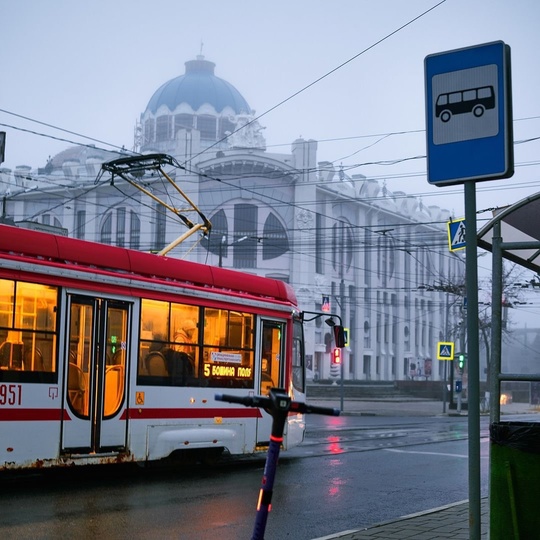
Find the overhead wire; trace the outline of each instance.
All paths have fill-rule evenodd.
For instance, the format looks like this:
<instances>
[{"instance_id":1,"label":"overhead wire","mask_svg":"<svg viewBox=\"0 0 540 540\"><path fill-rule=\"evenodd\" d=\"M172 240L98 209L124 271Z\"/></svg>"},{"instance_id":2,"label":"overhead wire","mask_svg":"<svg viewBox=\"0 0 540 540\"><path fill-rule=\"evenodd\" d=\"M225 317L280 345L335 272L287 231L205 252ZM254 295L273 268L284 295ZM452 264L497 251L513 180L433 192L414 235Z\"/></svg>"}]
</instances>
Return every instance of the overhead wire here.
<instances>
[{"instance_id":1,"label":"overhead wire","mask_svg":"<svg viewBox=\"0 0 540 540\"><path fill-rule=\"evenodd\" d=\"M393 31L349 59L310 83L255 118L251 121L256 121L290 100L351 62L377 45L381 43L425 15L445 2L444 0L438 3ZM360 166L374 165L393 165L406 161L426 158L424 156L413 156L411 157L394 160L387 160L347 166L349 171ZM91 140L110 146L115 146L100 140L85 136L78 133L51 125L44 122L36 121L40 124ZM379 140L368 146L340 159L346 159L358 153L363 150L373 146L391 135L403 133L414 133L424 131L422 130L415 130L404 132L396 132L382 135ZM8 114L12 114L26 120L33 120L27 117L1 109L0 112L4 112ZM51 136L51 138L74 144L79 144L69 140ZM523 142L529 142L537 139L536 137L522 141L518 141L516 144ZM214 180L223 183L223 179L213 178ZM23 130L40 135L45 135L27 130ZM198 154L190 159L186 163L192 160L200 154ZM94 148L94 145L85 145L81 144L81 146L89 146ZM283 204L282 201L275 200L274 202ZM214 146L225 139L215 142ZM119 151L125 152L123 146ZM210 175L203 175L208 178L212 178ZM15 129L23 129L11 126ZM332 139L326 139L323 141L328 141ZM416 225L414 222L409 225ZM533 119L538 117L529 117ZM344 140L348 138L340 138ZM329 215L325 217L331 218ZM429 196L427 193L425 196Z\"/></svg>"}]
</instances>

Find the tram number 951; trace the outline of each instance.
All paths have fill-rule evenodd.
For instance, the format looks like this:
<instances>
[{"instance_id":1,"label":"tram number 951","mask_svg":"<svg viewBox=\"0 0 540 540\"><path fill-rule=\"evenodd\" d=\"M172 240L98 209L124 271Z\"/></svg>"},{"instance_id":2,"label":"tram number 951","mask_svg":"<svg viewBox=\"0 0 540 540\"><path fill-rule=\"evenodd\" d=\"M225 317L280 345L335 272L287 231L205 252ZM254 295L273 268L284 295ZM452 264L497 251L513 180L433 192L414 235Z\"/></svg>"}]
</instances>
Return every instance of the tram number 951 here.
<instances>
[{"instance_id":1,"label":"tram number 951","mask_svg":"<svg viewBox=\"0 0 540 540\"><path fill-rule=\"evenodd\" d=\"M20 384L0 384L0 406L7 405L21 405L22 397L22 388Z\"/></svg>"}]
</instances>

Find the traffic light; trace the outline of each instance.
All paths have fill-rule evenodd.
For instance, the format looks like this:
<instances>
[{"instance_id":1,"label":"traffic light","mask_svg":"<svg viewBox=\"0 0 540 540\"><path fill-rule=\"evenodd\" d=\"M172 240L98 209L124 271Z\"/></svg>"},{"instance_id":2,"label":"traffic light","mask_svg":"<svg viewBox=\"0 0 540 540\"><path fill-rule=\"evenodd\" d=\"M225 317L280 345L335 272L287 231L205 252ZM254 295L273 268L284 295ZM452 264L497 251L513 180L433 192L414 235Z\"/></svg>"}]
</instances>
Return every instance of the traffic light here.
<instances>
[{"instance_id":1,"label":"traffic light","mask_svg":"<svg viewBox=\"0 0 540 540\"><path fill-rule=\"evenodd\" d=\"M465 365L466 360L466 356L465 353L459 353L458 356L458 366L460 373L463 373Z\"/></svg>"},{"instance_id":2,"label":"traffic light","mask_svg":"<svg viewBox=\"0 0 540 540\"><path fill-rule=\"evenodd\" d=\"M339 325L335 325L333 328L334 334L335 344L337 348L340 348L345 346L346 345L346 341L345 330L343 326Z\"/></svg>"},{"instance_id":3,"label":"traffic light","mask_svg":"<svg viewBox=\"0 0 540 540\"><path fill-rule=\"evenodd\" d=\"M340 365L342 361L341 353L341 349L337 347L332 350L332 365Z\"/></svg>"}]
</instances>

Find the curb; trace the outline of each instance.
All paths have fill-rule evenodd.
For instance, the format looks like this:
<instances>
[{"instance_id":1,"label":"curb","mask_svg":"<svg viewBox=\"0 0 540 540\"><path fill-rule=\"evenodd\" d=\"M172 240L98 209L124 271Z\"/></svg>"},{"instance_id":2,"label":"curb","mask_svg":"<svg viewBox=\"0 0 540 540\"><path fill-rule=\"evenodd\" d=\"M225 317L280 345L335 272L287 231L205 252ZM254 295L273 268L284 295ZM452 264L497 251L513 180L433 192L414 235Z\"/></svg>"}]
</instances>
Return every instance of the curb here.
<instances>
[{"instance_id":1,"label":"curb","mask_svg":"<svg viewBox=\"0 0 540 540\"><path fill-rule=\"evenodd\" d=\"M346 538L353 534L373 529L419 517L435 513L468 503L468 499L452 503L443 506L407 515L366 527L352 530L344 531L326 536L315 538L311 540L329 540L342 538Z\"/></svg>"}]
</instances>

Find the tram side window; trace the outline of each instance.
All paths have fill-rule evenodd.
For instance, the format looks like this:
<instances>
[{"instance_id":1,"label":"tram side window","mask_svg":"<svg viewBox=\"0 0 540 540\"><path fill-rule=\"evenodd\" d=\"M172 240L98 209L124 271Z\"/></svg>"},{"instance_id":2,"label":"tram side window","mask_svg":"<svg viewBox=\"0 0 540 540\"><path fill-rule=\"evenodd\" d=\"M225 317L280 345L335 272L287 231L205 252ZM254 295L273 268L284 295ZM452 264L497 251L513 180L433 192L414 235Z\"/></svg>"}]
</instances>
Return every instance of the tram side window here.
<instances>
[{"instance_id":1,"label":"tram side window","mask_svg":"<svg viewBox=\"0 0 540 540\"><path fill-rule=\"evenodd\" d=\"M143 299L141 313L140 349L138 371L138 383L147 385L224 387L253 388L254 374L254 315L228 310L206 308L154 300Z\"/></svg>"},{"instance_id":2,"label":"tram side window","mask_svg":"<svg viewBox=\"0 0 540 540\"><path fill-rule=\"evenodd\" d=\"M56 372L57 315L58 295L58 288L39 284L4 279L0 279L0 380L5 381L38 382L55 382Z\"/></svg>"},{"instance_id":3,"label":"tram side window","mask_svg":"<svg viewBox=\"0 0 540 540\"><path fill-rule=\"evenodd\" d=\"M203 360L203 376L207 386L216 387L253 388L254 382L254 316L251 314L228 310L205 308L204 313Z\"/></svg>"},{"instance_id":4,"label":"tram side window","mask_svg":"<svg viewBox=\"0 0 540 540\"><path fill-rule=\"evenodd\" d=\"M190 305L145 299L142 302L139 364L138 368L139 384L186 386L199 386L199 379L199 308Z\"/></svg>"}]
</instances>

